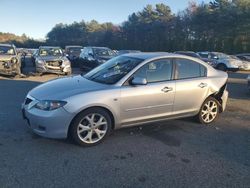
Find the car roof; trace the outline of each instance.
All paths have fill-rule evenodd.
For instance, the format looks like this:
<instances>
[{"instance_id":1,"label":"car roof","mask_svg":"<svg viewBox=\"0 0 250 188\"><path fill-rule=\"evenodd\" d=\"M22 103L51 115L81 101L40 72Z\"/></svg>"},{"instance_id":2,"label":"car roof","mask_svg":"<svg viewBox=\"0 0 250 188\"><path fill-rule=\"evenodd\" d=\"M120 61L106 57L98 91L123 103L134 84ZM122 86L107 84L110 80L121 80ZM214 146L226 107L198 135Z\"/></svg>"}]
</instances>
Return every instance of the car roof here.
<instances>
[{"instance_id":1,"label":"car roof","mask_svg":"<svg viewBox=\"0 0 250 188\"><path fill-rule=\"evenodd\" d=\"M41 46L38 48L60 48L62 47L56 46Z\"/></svg>"},{"instance_id":2,"label":"car roof","mask_svg":"<svg viewBox=\"0 0 250 188\"><path fill-rule=\"evenodd\" d=\"M243 53L241 54L237 54L234 56L250 56L250 53Z\"/></svg>"},{"instance_id":3,"label":"car roof","mask_svg":"<svg viewBox=\"0 0 250 188\"><path fill-rule=\"evenodd\" d=\"M0 46L13 47L14 45L13 44L1 43L0 42Z\"/></svg>"},{"instance_id":4,"label":"car roof","mask_svg":"<svg viewBox=\"0 0 250 188\"><path fill-rule=\"evenodd\" d=\"M78 45L67 45L69 46L65 46L65 48L76 48L74 47L80 48L84 48L82 46Z\"/></svg>"},{"instance_id":5,"label":"car roof","mask_svg":"<svg viewBox=\"0 0 250 188\"><path fill-rule=\"evenodd\" d=\"M86 48L90 48L103 49L109 49L111 48L105 47L101 47L89 46L84 47Z\"/></svg>"},{"instance_id":6,"label":"car roof","mask_svg":"<svg viewBox=\"0 0 250 188\"><path fill-rule=\"evenodd\" d=\"M141 59L145 60L159 57L169 57L167 56L171 57L169 56L174 57L187 57L185 56L184 56L177 54L165 52L140 52L136 53L132 53L124 54L122 56L132 57Z\"/></svg>"}]
</instances>

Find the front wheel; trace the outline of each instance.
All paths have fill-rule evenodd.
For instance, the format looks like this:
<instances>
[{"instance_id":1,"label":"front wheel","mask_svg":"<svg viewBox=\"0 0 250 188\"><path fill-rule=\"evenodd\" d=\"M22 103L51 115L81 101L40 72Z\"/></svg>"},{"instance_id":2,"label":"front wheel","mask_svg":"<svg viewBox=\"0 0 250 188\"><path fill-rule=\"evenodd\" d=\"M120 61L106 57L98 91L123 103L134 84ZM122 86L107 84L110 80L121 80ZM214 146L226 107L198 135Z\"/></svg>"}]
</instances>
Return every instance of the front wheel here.
<instances>
[{"instance_id":1,"label":"front wheel","mask_svg":"<svg viewBox=\"0 0 250 188\"><path fill-rule=\"evenodd\" d=\"M70 135L76 143L82 146L91 146L96 145L102 142L106 136L110 133L111 129L111 119L109 114L104 110L100 108L91 108L77 115L77 116L73 121L69 131L70 131Z\"/></svg>"},{"instance_id":2,"label":"front wheel","mask_svg":"<svg viewBox=\"0 0 250 188\"><path fill-rule=\"evenodd\" d=\"M219 64L217 67L217 69L225 72L227 71L227 67L223 64Z\"/></svg>"},{"instance_id":3,"label":"front wheel","mask_svg":"<svg viewBox=\"0 0 250 188\"><path fill-rule=\"evenodd\" d=\"M198 116L199 121L203 124L209 124L215 121L218 116L219 112L219 105L218 101L214 98L212 97L210 97L206 99L202 105L199 113Z\"/></svg>"}]
</instances>

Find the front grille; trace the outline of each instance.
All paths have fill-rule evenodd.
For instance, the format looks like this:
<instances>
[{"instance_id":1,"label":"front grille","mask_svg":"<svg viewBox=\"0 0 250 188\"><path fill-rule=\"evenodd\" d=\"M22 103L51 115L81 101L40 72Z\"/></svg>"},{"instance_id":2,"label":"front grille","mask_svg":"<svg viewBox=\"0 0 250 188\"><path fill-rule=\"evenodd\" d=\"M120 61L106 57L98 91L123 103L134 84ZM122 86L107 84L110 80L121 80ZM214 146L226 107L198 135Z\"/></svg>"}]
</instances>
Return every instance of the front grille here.
<instances>
[{"instance_id":1,"label":"front grille","mask_svg":"<svg viewBox=\"0 0 250 188\"><path fill-rule=\"evenodd\" d=\"M11 63L9 62L0 61L0 69L9 69L11 65Z\"/></svg>"},{"instance_id":2,"label":"front grille","mask_svg":"<svg viewBox=\"0 0 250 188\"><path fill-rule=\"evenodd\" d=\"M25 106L26 105L30 104L33 100L29 98L26 98L25 102Z\"/></svg>"},{"instance_id":3,"label":"front grille","mask_svg":"<svg viewBox=\"0 0 250 188\"><path fill-rule=\"evenodd\" d=\"M52 66L56 67L61 66L62 62L60 61L47 61L46 63L48 66Z\"/></svg>"}]
</instances>

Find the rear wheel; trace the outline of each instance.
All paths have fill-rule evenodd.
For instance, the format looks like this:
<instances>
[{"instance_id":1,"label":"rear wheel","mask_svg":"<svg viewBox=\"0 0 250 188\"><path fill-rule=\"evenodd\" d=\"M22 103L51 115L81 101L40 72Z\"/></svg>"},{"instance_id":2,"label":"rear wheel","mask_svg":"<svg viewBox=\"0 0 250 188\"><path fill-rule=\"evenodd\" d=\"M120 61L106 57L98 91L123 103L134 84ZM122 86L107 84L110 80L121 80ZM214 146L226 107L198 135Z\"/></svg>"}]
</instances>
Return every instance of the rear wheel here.
<instances>
[{"instance_id":1,"label":"rear wheel","mask_svg":"<svg viewBox=\"0 0 250 188\"><path fill-rule=\"evenodd\" d=\"M219 105L218 101L214 98L212 97L210 97L206 99L202 105L202 106L198 115L199 121L203 124L209 124L215 121L215 120L218 116L219 112Z\"/></svg>"},{"instance_id":2,"label":"rear wheel","mask_svg":"<svg viewBox=\"0 0 250 188\"><path fill-rule=\"evenodd\" d=\"M108 113L104 110L100 108L91 108L79 114L74 120L70 128L70 135L76 143L82 146L91 146L96 145L102 142L106 136L110 133L111 129L111 119Z\"/></svg>"}]
</instances>

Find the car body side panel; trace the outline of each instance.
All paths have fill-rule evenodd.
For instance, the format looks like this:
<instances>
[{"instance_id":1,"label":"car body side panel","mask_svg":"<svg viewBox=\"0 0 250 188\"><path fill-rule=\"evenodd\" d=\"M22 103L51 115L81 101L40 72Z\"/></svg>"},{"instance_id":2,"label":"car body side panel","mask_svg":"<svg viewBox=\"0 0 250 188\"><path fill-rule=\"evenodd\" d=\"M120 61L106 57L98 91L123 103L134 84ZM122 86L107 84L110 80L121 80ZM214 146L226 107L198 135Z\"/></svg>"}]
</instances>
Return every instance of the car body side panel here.
<instances>
[{"instance_id":1,"label":"car body side panel","mask_svg":"<svg viewBox=\"0 0 250 188\"><path fill-rule=\"evenodd\" d=\"M209 78L205 77L200 78L186 79L176 81L176 92L174 104L174 114L190 113L192 112L197 114L200 108L200 107L209 94L209 87L210 83L209 82ZM204 87L200 87L201 84L204 84Z\"/></svg>"},{"instance_id":2,"label":"car body side panel","mask_svg":"<svg viewBox=\"0 0 250 188\"><path fill-rule=\"evenodd\" d=\"M65 101L70 101L69 103L64 106L65 110L71 113L76 115L82 111L88 108L93 107L102 107L110 111L112 114L114 118L117 127L119 127L120 123L120 88L112 88L114 89L104 90L101 92L95 91L97 92L92 92L81 94L76 95L69 98L65 99Z\"/></svg>"},{"instance_id":3,"label":"car body side panel","mask_svg":"<svg viewBox=\"0 0 250 188\"><path fill-rule=\"evenodd\" d=\"M122 127L134 122L142 121L146 121L150 119L159 118L171 115L173 110L174 101L175 93L175 81L168 81L164 82L153 83L141 86L123 86L121 89L121 117L120 115ZM166 92L161 91L167 87L173 90Z\"/></svg>"}]
</instances>

